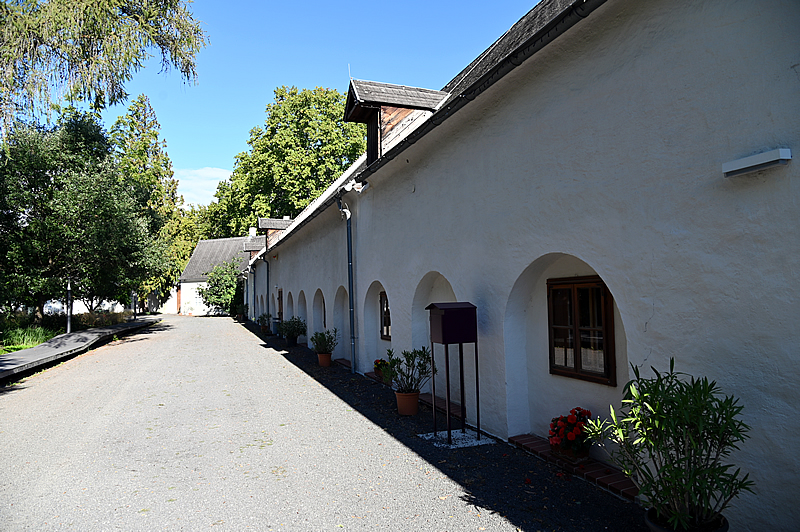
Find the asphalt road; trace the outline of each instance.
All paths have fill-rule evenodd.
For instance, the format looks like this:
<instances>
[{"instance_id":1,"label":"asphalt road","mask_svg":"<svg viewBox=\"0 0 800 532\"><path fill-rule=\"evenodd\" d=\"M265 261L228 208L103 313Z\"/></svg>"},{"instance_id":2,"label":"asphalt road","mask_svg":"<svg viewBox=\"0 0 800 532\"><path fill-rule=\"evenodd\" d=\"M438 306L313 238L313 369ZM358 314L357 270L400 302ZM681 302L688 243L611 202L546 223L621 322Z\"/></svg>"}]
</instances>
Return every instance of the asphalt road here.
<instances>
[{"instance_id":1,"label":"asphalt road","mask_svg":"<svg viewBox=\"0 0 800 532\"><path fill-rule=\"evenodd\" d=\"M642 530L641 509L580 480L563 476L556 468L503 443L458 450L438 449L415 435L430 430L429 409L412 418L397 417L390 389L339 368L318 368L307 350L278 351L231 319L167 316L160 324L90 352L0 391L0 530L303 530L450 530Z\"/></svg>"}]
</instances>

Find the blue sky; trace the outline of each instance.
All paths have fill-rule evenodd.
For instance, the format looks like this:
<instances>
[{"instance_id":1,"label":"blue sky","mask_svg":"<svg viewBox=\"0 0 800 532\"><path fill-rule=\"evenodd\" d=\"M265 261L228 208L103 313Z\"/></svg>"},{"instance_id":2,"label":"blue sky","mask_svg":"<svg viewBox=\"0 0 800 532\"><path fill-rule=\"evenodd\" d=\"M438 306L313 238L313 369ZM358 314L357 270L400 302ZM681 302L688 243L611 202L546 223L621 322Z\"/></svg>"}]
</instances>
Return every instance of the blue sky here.
<instances>
[{"instance_id":1,"label":"blue sky","mask_svg":"<svg viewBox=\"0 0 800 532\"><path fill-rule=\"evenodd\" d=\"M199 53L197 85L186 85L175 72L161 73L158 60L137 73L126 87L132 98L141 93L147 94L162 127L161 131L186 203L210 204L218 182L229 177L237 154L246 150L250 129L263 123L265 106L272 101L274 88L284 85L301 88L326 87L345 92L349 81L348 69L353 78L439 89L497 39L536 4L537 0L510 0L446 2L427 1L385 2L354 0L347 2L283 2L196 0L191 8L209 36L209 45ZM127 105L118 105L103 112L106 127L110 127L117 116L125 113Z\"/></svg>"}]
</instances>

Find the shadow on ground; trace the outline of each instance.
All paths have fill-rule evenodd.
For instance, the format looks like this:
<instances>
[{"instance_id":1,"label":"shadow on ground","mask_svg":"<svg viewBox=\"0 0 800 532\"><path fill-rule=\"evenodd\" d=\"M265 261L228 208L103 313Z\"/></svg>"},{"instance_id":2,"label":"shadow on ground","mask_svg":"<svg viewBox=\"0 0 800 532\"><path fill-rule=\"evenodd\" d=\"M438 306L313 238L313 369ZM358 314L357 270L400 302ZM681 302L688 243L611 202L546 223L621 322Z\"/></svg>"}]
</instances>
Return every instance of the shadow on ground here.
<instances>
[{"instance_id":1,"label":"shadow on ground","mask_svg":"<svg viewBox=\"0 0 800 532\"><path fill-rule=\"evenodd\" d=\"M289 361L461 486L467 491L464 501L476 507L475 511L501 514L522 531L646 531L642 508L583 480L570 475L553 465L499 440L495 444L456 449L441 449L416 435L433 432L432 412L429 407L420 404L420 412L415 416L406 417L397 415L394 393L390 388L335 364L328 368L319 367L315 353L303 346L287 349L283 340L262 335L255 324L243 325L264 341L263 347L278 350ZM442 429L443 415L437 418Z\"/></svg>"}]
</instances>

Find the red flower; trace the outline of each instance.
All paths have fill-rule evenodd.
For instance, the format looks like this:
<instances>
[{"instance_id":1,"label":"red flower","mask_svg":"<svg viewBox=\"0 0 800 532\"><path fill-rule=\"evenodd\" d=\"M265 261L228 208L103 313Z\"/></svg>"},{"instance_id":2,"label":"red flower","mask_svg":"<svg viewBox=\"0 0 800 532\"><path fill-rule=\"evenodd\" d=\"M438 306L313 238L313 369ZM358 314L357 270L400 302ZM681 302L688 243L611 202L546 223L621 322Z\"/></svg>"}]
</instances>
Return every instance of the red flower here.
<instances>
[{"instance_id":1,"label":"red flower","mask_svg":"<svg viewBox=\"0 0 800 532\"><path fill-rule=\"evenodd\" d=\"M577 423L577 419L575 415L570 415L568 418L568 423L573 424Z\"/></svg>"},{"instance_id":2,"label":"red flower","mask_svg":"<svg viewBox=\"0 0 800 532\"><path fill-rule=\"evenodd\" d=\"M576 436L574 432L571 432L567 434L567 436L568 440L572 441L575 440Z\"/></svg>"},{"instance_id":3,"label":"red flower","mask_svg":"<svg viewBox=\"0 0 800 532\"><path fill-rule=\"evenodd\" d=\"M587 418L591 418L591 411L587 410L585 410L584 413Z\"/></svg>"},{"instance_id":4,"label":"red flower","mask_svg":"<svg viewBox=\"0 0 800 532\"><path fill-rule=\"evenodd\" d=\"M576 426L572 433L577 436L578 435L581 433L581 428L578 426Z\"/></svg>"}]
</instances>

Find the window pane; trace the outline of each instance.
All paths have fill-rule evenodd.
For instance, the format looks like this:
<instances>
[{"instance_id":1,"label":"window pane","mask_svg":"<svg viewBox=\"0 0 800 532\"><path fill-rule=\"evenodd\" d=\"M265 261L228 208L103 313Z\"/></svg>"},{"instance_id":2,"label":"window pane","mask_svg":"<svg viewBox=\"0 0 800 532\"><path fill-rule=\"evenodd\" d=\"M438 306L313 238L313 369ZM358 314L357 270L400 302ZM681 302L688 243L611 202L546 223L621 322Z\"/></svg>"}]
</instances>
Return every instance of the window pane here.
<instances>
[{"instance_id":1,"label":"window pane","mask_svg":"<svg viewBox=\"0 0 800 532\"><path fill-rule=\"evenodd\" d=\"M551 290L553 320L551 325L560 326L572 326L572 288L555 288Z\"/></svg>"},{"instance_id":2,"label":"window pane","mask_svg":"<svg viewBox=\"0 0 800 532\"><path fill-rule=\"evenodd\" d=\"M603 335L601 331L591 331L581 330L580 334L581 338L581 366L582 370L600 374L605 374L604 356L604 346Z\"/></svg>"},{"instance_id":3,"label":"window pane","mask_svg":"<svg viewBox=\"0 0 800 532\"><path fill-rule=\"evenodd\" d=\"M574 369L575 365L574 356L574 346L573 333L571 329L567 329L553 328L554 356L554 365Z\"/></svg>"},{"instance_id":4,"label":"window pane","mask_svg":"<svg viewBox=\"0 0 800 532\"><path fill-rule=\"evenodd\" d=\"M600 328L603 326L602 299L602 291L600 287L577 287L579 318L579 327L585 327Z\"/></svg>"}]
</instances>

